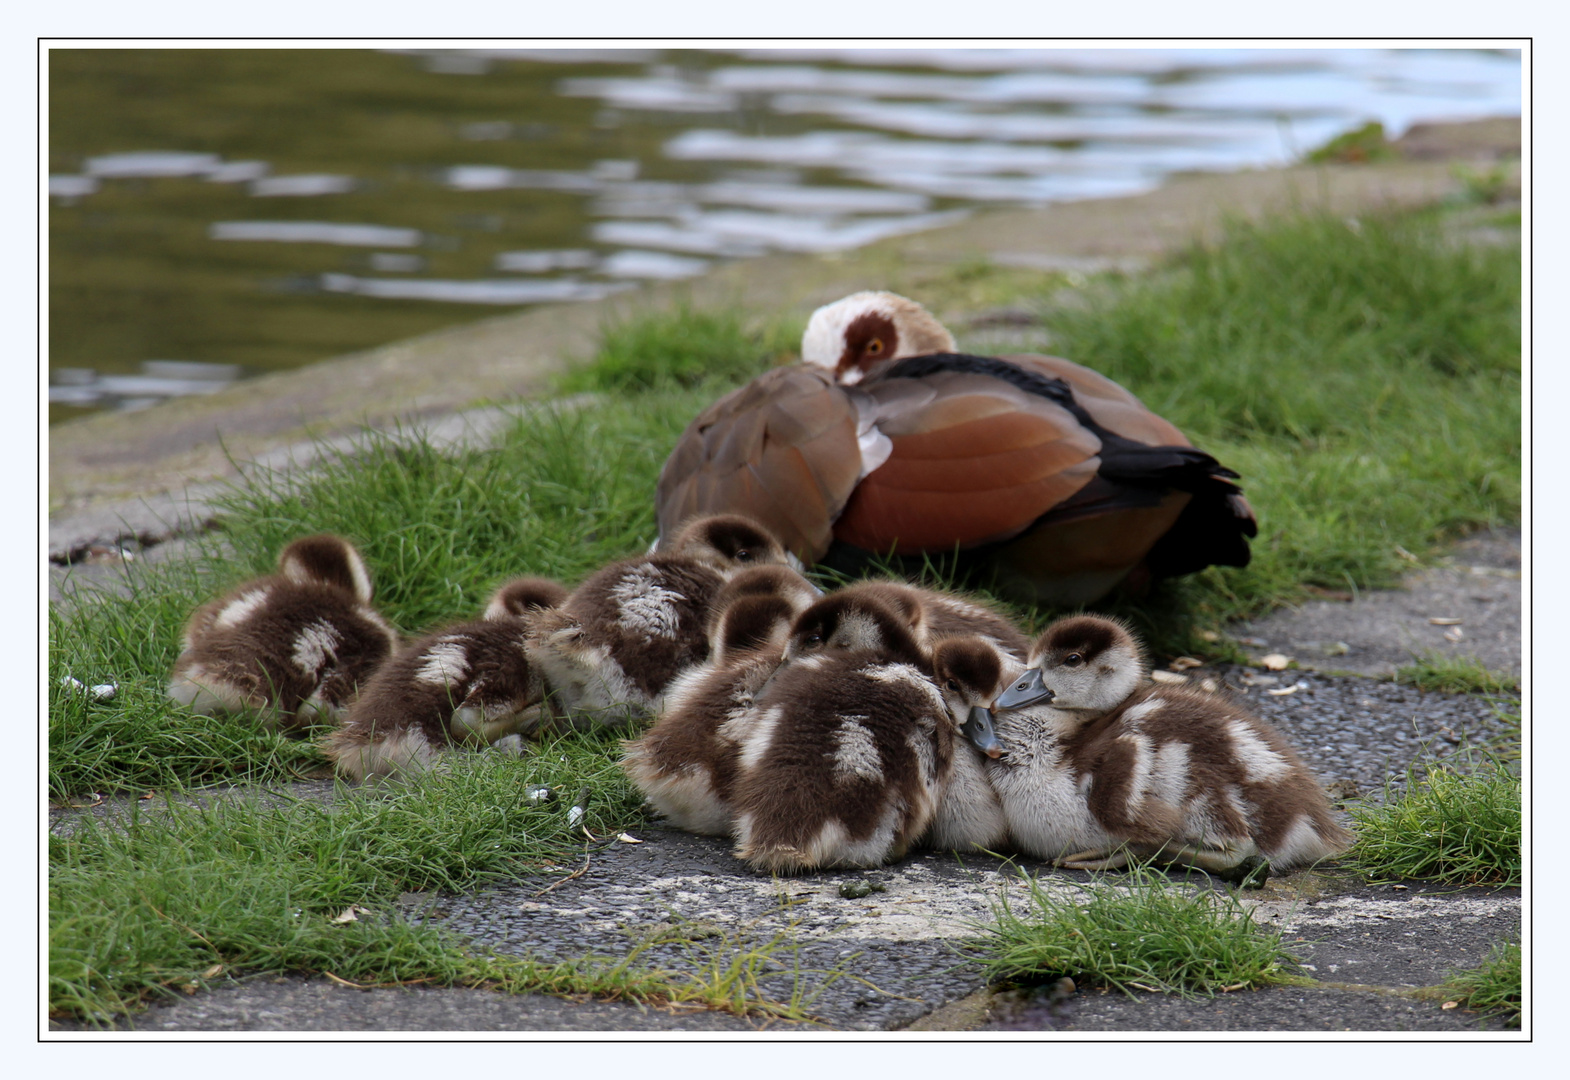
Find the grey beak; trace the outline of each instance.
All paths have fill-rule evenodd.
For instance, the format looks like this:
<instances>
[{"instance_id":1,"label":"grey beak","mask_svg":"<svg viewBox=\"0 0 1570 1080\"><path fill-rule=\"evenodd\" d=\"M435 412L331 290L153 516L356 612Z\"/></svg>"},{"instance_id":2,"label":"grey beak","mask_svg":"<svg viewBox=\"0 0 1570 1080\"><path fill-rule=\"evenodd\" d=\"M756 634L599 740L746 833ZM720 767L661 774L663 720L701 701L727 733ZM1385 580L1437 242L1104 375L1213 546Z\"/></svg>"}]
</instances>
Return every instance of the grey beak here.
<instances>
[{"instance_id":1,"label":"grey beak","mask_svg":"<svg viewBox=\"0 0 1570 1080\"><path fill-rule=\"evenodd\" d=\"M1002 752L1003 747L994 730L992 714L988 709L977 706L970 709L968 719L961 728L961 733L990 758L997 759Z\"/></svg>"},{"instance_id":2,"label":"grey beak","mask_svg":"<svg viewBox=\"0 0 1570 1080\"><path fill-rule=\"evenodd\" d=\"M1016 709L1044 701L1051 701L1054 696L1053 691L1046 687L1040 669L1032 667L1028 669L996 698L992 705L999 709Z\"/></svg>"}]
</instances>

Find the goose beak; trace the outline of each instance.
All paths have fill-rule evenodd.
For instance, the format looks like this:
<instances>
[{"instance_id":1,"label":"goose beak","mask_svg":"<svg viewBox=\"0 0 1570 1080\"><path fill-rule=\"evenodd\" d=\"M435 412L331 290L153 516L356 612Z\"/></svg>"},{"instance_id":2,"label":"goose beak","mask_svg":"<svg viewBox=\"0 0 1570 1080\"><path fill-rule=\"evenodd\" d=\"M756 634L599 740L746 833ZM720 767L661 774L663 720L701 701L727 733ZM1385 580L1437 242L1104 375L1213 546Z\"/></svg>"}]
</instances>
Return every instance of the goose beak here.
<instances>
[{"instance_id":1,"label":"goose beak","mask_svg":"<svg viewBox=\"0 0 1570 1080\"><path fill-rule=\"evenodd\" d=\"M993 704L997 709L1015 709L1045 701L1051 701L1055 695L1052 690L1045 686L1040 668L1033 667L1028 669L996 698Z\"/></svg>"},{"instance_id":2,"label":"goose beak","mask_svg":"<svg viewBox=\"0 0 1570 1080\"><path fill-rule=\"evenodd\" d=\"M990 758L995 759L1001 755L1003 747L994 730L992 713L987 709L977 706L970 709L968 719L961 728L961 733Z\"/></svg>"}]
</instances>

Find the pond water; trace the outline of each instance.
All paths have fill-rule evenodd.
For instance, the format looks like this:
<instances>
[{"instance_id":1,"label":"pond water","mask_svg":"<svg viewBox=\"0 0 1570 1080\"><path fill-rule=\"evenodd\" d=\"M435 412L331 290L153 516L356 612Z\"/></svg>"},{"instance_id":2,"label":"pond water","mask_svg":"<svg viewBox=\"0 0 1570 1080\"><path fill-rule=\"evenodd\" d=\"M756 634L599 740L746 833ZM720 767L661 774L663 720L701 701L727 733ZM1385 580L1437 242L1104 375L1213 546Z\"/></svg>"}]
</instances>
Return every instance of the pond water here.
<instances>
[{"instance_id":1,"label":"pond water","mask_svg":"<svg viewBox=\"0 0 1570 1080\"><path fill-rule=\"evenodd\" d=\"M1416 121L1519 114L1522 72L1518 52L1475 50L1163 49L452 50L58 49L49 50L49 348L51 421L106 407L141 408L180 394L211 392L251 373L294 367L526 304L592 299L654 279L692 278L721 261L774 251L833 252L956 219L981 205L1029 205L1146 191L1172 172L1278 165L1373 119L1395 137Z\"/></svg>"}]
</instances>

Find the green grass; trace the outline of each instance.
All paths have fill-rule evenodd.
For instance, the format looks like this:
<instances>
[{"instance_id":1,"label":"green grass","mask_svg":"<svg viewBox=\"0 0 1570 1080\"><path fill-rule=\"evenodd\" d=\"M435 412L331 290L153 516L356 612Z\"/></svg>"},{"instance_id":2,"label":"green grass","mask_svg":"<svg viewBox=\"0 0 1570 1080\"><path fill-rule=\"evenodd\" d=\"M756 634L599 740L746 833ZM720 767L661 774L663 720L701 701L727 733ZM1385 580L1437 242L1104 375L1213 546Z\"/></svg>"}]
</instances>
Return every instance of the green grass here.
<instances>
[{"instance_id":1,"label":"green grass","mask_svg":"<svg viewBox=\"0 0 1570 1080\"><path fill-rule=\"evenodd\" d=\"M760 328L749 326L735 310L699 311L684 304L668 311L656 312L604 328L599 349L589 362L566 373L558 384L563 393L586 392L624 393L694 386L716 378L743 381L774 365L794 360L803 327L793 322L773 321Z\"/></svg>"},{"instance_id":2,"label":"green grass","mask_svg":"<svg viewBox=\"0 0 1570 1080\"><path fill-rule=\"evenodd\" d=\"M1397 548L1423 553L1468 530L1514 522L1520 516L1520 249L1458 246L1446 240L1437 218L1364 218L1354 228L1337 218L1307 218L1231 229L1224 244L1191 250L1163 272L1075 294L1075 302L1048 306L1051 350L1112 376L1238 473L1261 523L1251 566L1243 570L1213 568L1189 579L1191 609L1216 620L1245 616L1303 598L1302 586L1367 589L1392 584L1404 568Z\"/></svg>"},{"instance_id":3,"label":"green grass","mask_svg":"<svg viewBox=\"0 0 1570 1080\"><path fill-rule=\"evenodd\" d=\"M1397 681L1428 691L1493 695L1516 694L1520 689L1519 678L1506 673L1491 671L1474 657L1448 657L1435 654L1420 657L1412 664L1399 669L1396 674Z\"/></svg>"},{"instance_id":4,"label":"green grass","mask_svg":"<svg viewBox=\"0 0 1570 1080\"><path fill-rule=\"evenodd\" d=\"M1519 942L1500 943L1479 968L1454 973L1444 987L1461 1006L1485 1014L1502 1014L1507 1026L1520 1027L1522 1015L1522 948Z\"/></svg>"},{"instance_id":5,"label":"green grass","mask_svg":"<svg viewBox=\"0 0 1570 1080\"><path fill-rule=\"evenodd\" d=\"M1436 762L1421 776L1414 767L1407 770L1404 793L1394 798L1388 788L1382 804L1349 807L1357 842L1342 860L1343 864L1373 880L1421 879L1462 886L1475 885L1519 886L1522 881L1521 819L1521 781L1518 773L1508 762L1487 755L1471 767Z\"/></svg>"},{"instance_id":6,"label":"green grass","mask_svg":"<svg viewBox=\"0 0 1570 1080\"><path fill-rule=\"evenodd\" d=\"M125 820L107 825L83 818L68 836L50 836L50 1011L106 1023L154 996L208 984L220 973L322 973L354 983L492 986L516 992L584 993L646 1001L691 1001L736 1012L800 1019L807 1015L799 970L784 1001L774 1001L761 986L764 975L793 970L774 957L788 946L781 937L759 944L728 936L708 944L691 971L671 973L640 964L647 944L619 958L590 958L564 963L486 955L439 928L411 923L396 915L395 902L404 891L456 892L580 862L584 838L566 823L566 799L540 804L520 798L525 783L543 783L573 794L586 785L591 792L583 825L597 836L613 835L641 819L637 798L615 761L615 739L603 735L549 741L523 760L496 754L472 754L395 791L345 793L331 807L295 799L279 807L232 799L203 806L174 802L155 814L133 803Z\"/></svg>"},{"instance_id":7,"label":"green grass","mask_svg":"<svg viewBox=\"0 0 1570 1080\"><path fill-rule=\"evenodd\" d=\"M1027 910L1016 913L1006 893L994 905L994 922L979 925L983 933L974 946L989 979L1038 984L1066 976L1080 984L1110 987L1132 996L1134 989L1203 995L1291 980L1287 970L1296 961L1282 950L1280 934L1262 929L1235 896L1176 884L1157 870L1135 867L1122 886L1100 881L1087 886L1061 881L1063 892L1044 889L1038 879L1025 876L1029 891Z\"/></svg>"}]
</instances>

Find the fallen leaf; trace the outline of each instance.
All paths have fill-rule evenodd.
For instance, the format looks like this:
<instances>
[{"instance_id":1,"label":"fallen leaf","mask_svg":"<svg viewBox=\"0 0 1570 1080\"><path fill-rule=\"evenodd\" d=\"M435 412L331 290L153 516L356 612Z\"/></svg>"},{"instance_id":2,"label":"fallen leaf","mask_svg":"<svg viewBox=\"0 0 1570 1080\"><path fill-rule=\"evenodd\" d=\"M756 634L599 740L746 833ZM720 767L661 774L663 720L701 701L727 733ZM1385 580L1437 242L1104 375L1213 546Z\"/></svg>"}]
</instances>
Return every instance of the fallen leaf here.
<instances>
[{"instance_id":1,"label":"fallen leaf","mask_svg":"<svg viewBox=\"0 0 1570 1080\"><path fill-rule=\"evenodd\" d=\"M1289 657L1279 653L1274 653L1264 656L1260 661L1267 670L1276 671L1285 670L1293 660Z\"/></svg>"},{"instance_id":2,"label":"fallen leaf","mask_svg":"<svg viewBox=\"0 0 1570 1080\"><path fill-rule=\"evenodd\" d=\"M1455 617L1430 617L1428 620L1430 624L1438 626L1449 626L1461 624L1464 619Z\"/></svg>"},{"instance_id":3,"label":"fallen leaf","mask_svg":"<svg viewBox=\"0 0 1570 1080\"><path fill-rule=\"evenodd\" d=\"M1172 660L1169 665L1170 670L1180 672L1199 667L1204 666L1204 661L1191 657L1185 656L1181 656Z\"/></svg>"},{"instance_id":4,"label":"fallen leaf","mask_svg":"<svg viewBox=\"0 0 1570 1080\"><path fill-rule=\"evenodd\" d=\"M1443 636L1446 640L1456 644L1464 638L1464 633L1461 627L1455 626L1445 632Z\"/></svg>"},{"instance_id":5,"label":"fallen leaf","mask_svg":"<svg viewBox=\"0 0 1570 1080\"><path fill-rule=\"evenodd\" d=\"M1186 676L1173 672L1161 670L1155 670L1150 673L1151 680L1158 683L1171 684L1177 684L1186 683L1188 680Z\"/></svg>"},{"instance_id":6,"label":"fallen leaf","mask_svg":"<svg viewBox=\"0 0 1570 1080\"><path fill-rule=\"evenodd\" d=\"M623 843L638 844L644 842L624 832L618 835L617 839Z\"/></svg>"},{"instance_id":7,"label":"fallen leaf","mask_svg":"<svg viewBox=\"0 0 1570 1080\"><path fill-rule=\"evenodd\" d=\"M1216 693L1219 689L1219 684L1215 678L1205 678L1200 685L1203 690L1210 693Z\"/></svg>"},{"instance_id":8,"label":"fallen leaf","mask_svg":"<svg viewBox=\"0 0 1570 1080\"><path fill-rule=\"evenodd\" d=\"M1419 558L1399 545L1395 545L1393 551L1400 558L1415 565L1420 563Z\"/></svg>"},{"instance_id":9,"label":"fallen leaf","mask_svg":"<svg viewBox=\"0 0 1570 1080\"><path fill-rule=\"evenodd\" d=\"M1327 656L1339 656L1348 654L1351 650L1350 646L1344 642L1339 641L1322 646L1322 652Z\"/></svg>"},{"instance_id":10,"label":"fallen leaf","mask_svg":"<svg viewBox=\"0 0 1570 1080\"><path fill-rule=\"evenodd\" d=\"M1449 1010L1457 1008L1459 1005L1459 1001L1448 1001L1443 1003L1441 1007L1444 1010Z\"/></svg>"},{"instance_id":11,"label":"fallen leaf","mask_svg":"<svg viewBox=\"0 0 1570 1080\"><path fill-rule=\"evenodd\" d=\"M1293 694L1300 688L1298 684L1294 684L1289 686L1266 690L1267 695L1274 696L1281 696Z\"/></svg>"},{"instance_id":12,"label":"fallen leaf","mask_svg":"<svg viewBox=\"0 0 1570 1080\"><path fill-rule=\"evenodd\" d=\"M224 969L223 965L219 964L212 966L203 973L202 977L206 979L211 979L222 973Z\"/></svg>"},{"instance_id":13,"label":"fallen leaf","mask_svg":"<svg viewBox=\"0 0 1570 1080\"><path fill-rule=\"evenodd\" d=\"M1220 635L1217 631L1207 629L1198 631L1198 636L1203 640L1210 642L1219 641Z\"/></svg>"},{"instance_id":14,"label":"fallen leaf","mask_svg":"<svg viewBox=\"0 0 1570 1080\"><path fill-rule=\"evenodd\" d=\"M370 914L369 910L357 905L351 905L331 921L335 924L345 924L351 922L358 921L358 913Z\"/></svg>"}]
</instances>

